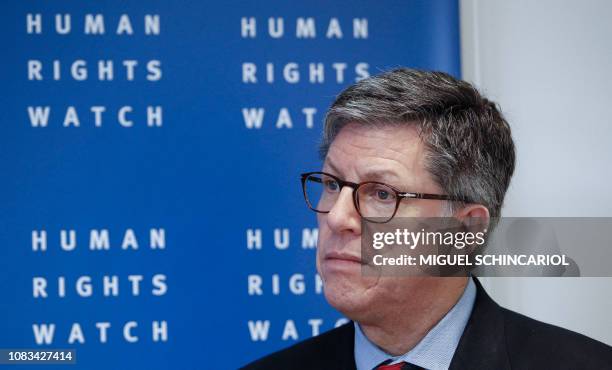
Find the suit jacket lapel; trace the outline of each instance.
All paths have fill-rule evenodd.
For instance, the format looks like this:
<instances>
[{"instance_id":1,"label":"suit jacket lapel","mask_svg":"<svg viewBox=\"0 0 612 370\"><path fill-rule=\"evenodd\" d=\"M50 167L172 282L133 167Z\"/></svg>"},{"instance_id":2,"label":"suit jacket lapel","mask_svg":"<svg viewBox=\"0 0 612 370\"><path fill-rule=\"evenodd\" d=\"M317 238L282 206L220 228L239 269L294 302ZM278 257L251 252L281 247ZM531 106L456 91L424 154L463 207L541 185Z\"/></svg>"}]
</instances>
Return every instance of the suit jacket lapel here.
<instances>
[{"instance_id":1,"label":"suit jacket lapel","mask_svg":"<svg viewBox=\"0 0 612 370\"><path fill-rule=\"evenodd\" d=\"M354 323L355 322L351 321L342 327L343 333L339 338L337 345L338 346L337 353L339 357L338 359L339 369L346 370L356 370L356 367L354 355L354 340L355 332L354 327Z\"/></svg>"},{"instance_id":2,"label":"suit jacket lapel","mask_svg":"<svg viewBox=\"0 0 612 370\"><path fill-rule=\"evenodd\" d=\"M477 294L473 309L463 334L461 338L450 365L450 370L471 369L510 369L510 363L507 351L505 337L505 323L502 310L487 294L477 278L473 278L477 288Z\"/></svg>"}]
</instances>

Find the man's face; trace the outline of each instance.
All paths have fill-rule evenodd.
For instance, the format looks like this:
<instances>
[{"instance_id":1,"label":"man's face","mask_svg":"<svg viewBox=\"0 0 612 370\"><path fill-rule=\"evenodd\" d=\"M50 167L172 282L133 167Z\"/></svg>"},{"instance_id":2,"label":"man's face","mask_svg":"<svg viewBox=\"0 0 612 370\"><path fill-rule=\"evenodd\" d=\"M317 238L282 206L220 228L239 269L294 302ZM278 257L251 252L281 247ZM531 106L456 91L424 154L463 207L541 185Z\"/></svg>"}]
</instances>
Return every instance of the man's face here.
<instances>
[{"instance_id":1,"label":"man's face","mask_svg":"<svg viewBox=\"0 0 612 370\"><path fill-rule=\"evenodd\" d=\"M408 301L418 299L422 292L443 283L444 279L421 277L390 277L362 276L361 263L350 260L361 256L361 221L353 203L351 187L343 187L336 203L328 214L318 213L319 235L317 255L317 268L324 282L324 292L329 303L348 317L361 322L377 319L379 315L389 314L388 308L405 306ZM328 151L323 170L351 182L377 181L386 183L403 191L442 194L441 190L425 169L425 147L414 126L391 126L374 128L348 124L340 131ZM435 200L408 199L401 202L395 217L436 217L444 215L444 202Z\"/></svg>"}]
</instances>

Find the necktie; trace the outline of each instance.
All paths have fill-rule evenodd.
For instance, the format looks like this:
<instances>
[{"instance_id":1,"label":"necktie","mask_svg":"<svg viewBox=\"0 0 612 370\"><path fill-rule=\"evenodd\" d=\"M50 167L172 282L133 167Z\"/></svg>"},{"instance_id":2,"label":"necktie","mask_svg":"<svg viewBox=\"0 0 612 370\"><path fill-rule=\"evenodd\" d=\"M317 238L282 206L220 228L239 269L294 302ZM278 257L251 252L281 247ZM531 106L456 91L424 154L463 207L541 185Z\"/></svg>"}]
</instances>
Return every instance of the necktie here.
<instances>
[{"instance_id":1,"label":"necktie","mask_svg":"<svg viewBox=\"0 0 612 370\"><path fill-rule=\"evenodd\" d=\"M389 362L391 360L387 360L382 363L375 368L375 370L425 370L425 369L419 366L405 362L402 362L391 365L384 365Z\"/></svg>"}]
</instances>

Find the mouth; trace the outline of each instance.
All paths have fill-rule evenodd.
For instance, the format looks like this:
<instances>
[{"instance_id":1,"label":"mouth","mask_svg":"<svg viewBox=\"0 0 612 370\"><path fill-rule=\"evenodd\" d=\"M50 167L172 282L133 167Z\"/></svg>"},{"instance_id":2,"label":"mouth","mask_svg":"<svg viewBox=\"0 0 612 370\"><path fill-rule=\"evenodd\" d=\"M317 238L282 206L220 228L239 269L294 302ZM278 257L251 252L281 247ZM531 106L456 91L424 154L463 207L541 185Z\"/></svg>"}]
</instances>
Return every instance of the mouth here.
<instances>
[{"instance_id":1,"label":"mouth","mask_svg":"<svg viewBox=\"0 0 612 370\"><path fill-rule=\"evenodd\" d=\"M356 264L363 265L365 264L361 257L354 255L345 253L335 252L330 252L325 255L325 260L331 262L348 263L352 263Z\"/></svg>"}]
</instances>

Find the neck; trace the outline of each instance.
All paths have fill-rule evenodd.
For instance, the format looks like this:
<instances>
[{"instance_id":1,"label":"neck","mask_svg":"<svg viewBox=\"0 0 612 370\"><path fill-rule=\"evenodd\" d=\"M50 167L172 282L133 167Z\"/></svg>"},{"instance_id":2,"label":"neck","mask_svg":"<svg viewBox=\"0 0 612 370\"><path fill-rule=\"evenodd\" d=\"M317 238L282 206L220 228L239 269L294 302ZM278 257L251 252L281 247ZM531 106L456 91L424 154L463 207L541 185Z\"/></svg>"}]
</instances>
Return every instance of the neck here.
<instances>
[{"instance_id":1,"label":"neck","mask_svg":"<svg viewBox=\"0 0 612 370\"><path fill-rule=\"evenodd\" d=\"M368 339L387 353L394 356L402 355L408 352L417 345L438 322L443 318L458 301L463 293L467 284L467 278L430 278L434 279L443 279L442 281L432 285L428 284L410 297L408 301L394 307L384 307L375 320L371 321L365 320L359 323L362 330Z\"/></svg>"}]
</instances>

